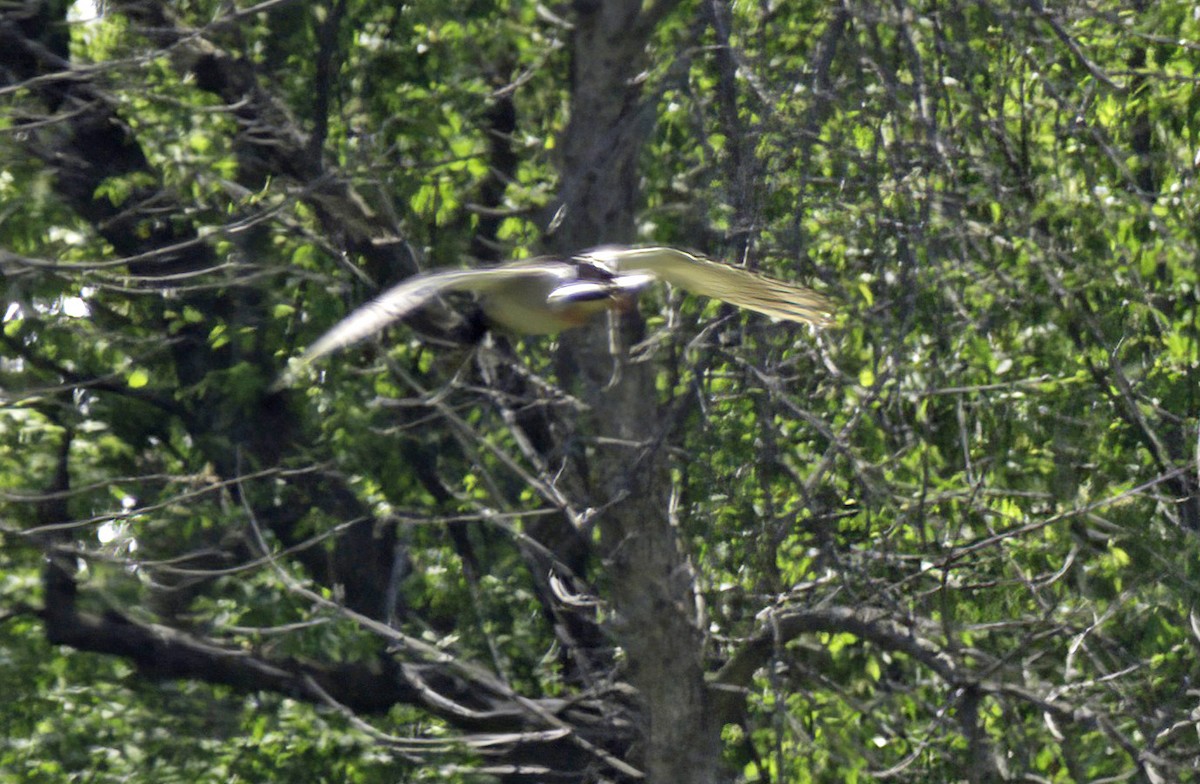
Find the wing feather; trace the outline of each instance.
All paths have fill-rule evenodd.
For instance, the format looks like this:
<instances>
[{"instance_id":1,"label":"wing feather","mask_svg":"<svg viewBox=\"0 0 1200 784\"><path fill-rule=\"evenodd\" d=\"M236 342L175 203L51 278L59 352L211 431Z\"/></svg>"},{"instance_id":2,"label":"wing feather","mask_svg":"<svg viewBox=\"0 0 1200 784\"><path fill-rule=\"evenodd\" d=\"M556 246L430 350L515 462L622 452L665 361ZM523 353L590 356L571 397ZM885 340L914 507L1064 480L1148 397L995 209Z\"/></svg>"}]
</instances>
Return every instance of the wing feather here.
<instances>
[{"instance_id":1,"label":"wing feather","mask_svg":"<svg viewBox=\"0 0 1200 784\"><path fill-rule=\"evenodd\" d=\"M813 290L711 260L669 247L602 248L585 254L611 266L617 272L644 271L689 292L717 299L779 319L822 326L830 324L834 308L831 301Z\"/></svg>"},{"instance_id":2,"label":"wing feather","mask_svg":"<svg viewBox=\"0 0 1200 784\"><path fill-rule=\"evenodd\" d=\"M306 364L328 354L346 347L378 332L416 310L441 294L457 291L481 293L500 285L506 285L524 277L533 281L542 280L548 275L560 278L565 266L539 262L518 262L492 268L436 271L416 275L389 289L352 312L323 335L307 349L299 361Z\"/></svg>"}]
</instances>

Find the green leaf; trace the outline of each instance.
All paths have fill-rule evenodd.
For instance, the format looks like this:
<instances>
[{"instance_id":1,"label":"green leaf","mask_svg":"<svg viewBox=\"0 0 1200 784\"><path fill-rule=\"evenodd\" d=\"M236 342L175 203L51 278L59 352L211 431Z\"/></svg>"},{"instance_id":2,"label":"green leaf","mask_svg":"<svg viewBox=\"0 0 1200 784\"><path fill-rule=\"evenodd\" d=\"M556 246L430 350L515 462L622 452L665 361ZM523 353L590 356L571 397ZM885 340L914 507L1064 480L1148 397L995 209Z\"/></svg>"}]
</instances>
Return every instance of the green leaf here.
<instances>
[{"instance_id":1,"label":"green leaf","mask_svg":"<svg viewBox=\"0 0 1200 784\"><path fill-rule=\"evenodd\" d=\"M127 385L133 389L138 389L144 387L149 383L150 377L148 372L142 368L136 368L127 375Z\"/></svg>"}]
</instances>

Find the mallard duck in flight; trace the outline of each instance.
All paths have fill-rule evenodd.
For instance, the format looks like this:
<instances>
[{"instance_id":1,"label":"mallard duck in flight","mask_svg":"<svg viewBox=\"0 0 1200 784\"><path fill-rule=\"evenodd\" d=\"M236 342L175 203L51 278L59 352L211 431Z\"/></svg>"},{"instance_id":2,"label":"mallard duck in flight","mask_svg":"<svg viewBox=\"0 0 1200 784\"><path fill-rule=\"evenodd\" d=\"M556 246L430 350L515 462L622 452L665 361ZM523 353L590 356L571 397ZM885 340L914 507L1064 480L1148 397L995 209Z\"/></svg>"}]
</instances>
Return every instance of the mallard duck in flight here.
<instances>
[{"instance_id":1,"label":"mallard duck in flight","mask_svg":"<svg viewBox=\"0 0 1200 784\"><path fill-rule=\"evenodd\" d=\"M409 278L355 310L313 343L278 384L288 384L296 369L376 333L440 295L450 292L467 292L476 295L488 323L517 334L550 334L586 323L604 311L628 309L641 289L657 281L664 281L692 293L710 297L780 319L820 326L828 324L833 310L831 302L814 291L668 247L605 246L582 252L565 260L545 258L517 261L489 268L430 271Z\"/></svg>"}]
</instances>

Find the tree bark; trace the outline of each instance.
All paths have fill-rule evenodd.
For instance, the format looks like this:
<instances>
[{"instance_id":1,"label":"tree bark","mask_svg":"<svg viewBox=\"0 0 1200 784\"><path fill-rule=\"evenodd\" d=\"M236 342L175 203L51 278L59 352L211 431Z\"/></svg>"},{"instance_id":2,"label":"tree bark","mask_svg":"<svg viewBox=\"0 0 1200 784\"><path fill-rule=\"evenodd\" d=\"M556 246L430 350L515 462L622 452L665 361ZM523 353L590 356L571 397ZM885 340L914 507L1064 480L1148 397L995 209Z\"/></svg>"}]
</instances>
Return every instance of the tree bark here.
<instances>
[{"instance_id":1,"label":"tree bark","mask_svg":"<svg viewBox=\"0 0 1200 784\"><path fill-rule=\"evenodd\" d=\"M669 481L665 451L661 449L663 404L656 390L653 364L630 364L620 351L614 356L608 332L599 327L563 335L559 366L560 379L588 405L580 430L587 445L575 457L575 480L588 508L596 510L605 575L615 617L610 629L626 655L627 677L640 696L642 746L634 762L650 782L703 783L719 780L719 728L709 720L703 665L703 636L696 613L694 576L668 513ZM641 0L575 3L570 121L560 143L562 223L549 239L556 251L568 253L597 244L632 242L639 199L638 156L655 120L656 105L643 97L639 78L645 66L645 48L656 21L676 4L672 1L643 7ZM637 314L628 314L620 328L622 346L640 332Z\"/></svg>"}]
</instances>

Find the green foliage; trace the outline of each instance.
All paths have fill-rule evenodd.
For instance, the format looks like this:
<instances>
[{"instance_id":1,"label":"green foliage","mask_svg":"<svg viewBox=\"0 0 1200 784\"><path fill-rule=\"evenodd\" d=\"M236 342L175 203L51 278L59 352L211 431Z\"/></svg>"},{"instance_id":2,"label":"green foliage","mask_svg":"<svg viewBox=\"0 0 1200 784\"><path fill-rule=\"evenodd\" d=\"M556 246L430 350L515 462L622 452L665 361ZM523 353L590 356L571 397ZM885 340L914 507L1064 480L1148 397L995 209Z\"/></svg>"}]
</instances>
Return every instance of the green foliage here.
<instances>
[{"instance_id":1,"label":"green foliage","mask_svg":"<svg viewBox=\"0 0 1200 784\"><path fill-rule=\"evenodd\" d=\"M222 689L188 684L167 685L142 682L131 668L112 658L93 655L62 656L39 640L40 633L33 622L19 621L0 630L0 651L5 652L2 682L8 693L26 697L5 709L5 741L0 750L0 781L51 783L87 776L89 781L236 782L274 781L287 782L333 781L361 784L396 780L397 761L349 729L338 717L319 713L310 706L277 697L236 697Z\"/></svg>"},{"instance_id":2,"label":"green foliage","mask_svg":"<svg viewBox=\"0 0 1200 784\"><path fill-rule=\"evenodd\" d=\"M1193 717L1200 552L1194 518L1200 397L1200 196L1196 181L1200 21L1184 3L1135 10L1075 3L1041 12L976 4L861 6L729 3L726 34L699 4L682 4L656 28L643 81L656 118L638 163L639 240L688 246L749 263L780 278L813 281L840 302L837 327L816 335L664 291L642 303L649 338L633 355L654 365L663 418L650 438L668 457L677 527L704 602L707 671L716 672L785 609L876 608L951 661L965 680L952 683L912 650L849 628L779 639L746 684L747 710L723 729L727 761L744 781L963 781L985 760L1013 781L1172 780L1200 760ZM285 695L146 676L126 660L45 642L45 554L70 555L84 611L162 624L273 662L327 665L381 661L381 638L295 590L341 602L336 536L360 517L373 525L356 567L397 556L393 629L495 673L523 695L580 697L553 618L545 612L529 543L573 488L568 458L593 458L601 444L574 432L533 460L526 441L542 425L552 439L588 416L556 383L563 361L551 339L472 354L397 329L386 347L355 348L320 370L320 383L272 398L265 391L281 364L372 292L404 272L347 243L349 217L329 218L335 183L352 189L381 246L400 238L431 266L457 265L492 211L504 256L535 253L565 179L556 143L567 123L572 34L536 2L320 3L213 24L227 3L170 3L189 36L168 44L119 10L71 27L71 53L129 129L146 161L105 175L86 194L96 214L73 208L50 154L39 160L24 144L37 84L10 90L0 111L0 245L5 297L0 369L0 684L0 772L16 781L393 781L435 776L336 711ZM281 163L248 143L248 105L262 97L275 112L260 126L324 129L308 159ZM240 103L213 94L186 63L197 40L256 69ZM480 209L482 185L495 175L488 109L511 96L517 129L505 137L517 159L497 202ZM405 704L363 719L378 733L437 739L453 731L442 719ZM65 519L50 519L62 443L70 435ZM605 591L603 559L580 557L580 592ZM509 401L494 379L513 371L544 397ZM314 53L337 5L326 89ZM211 254L203 268L162 272L193 246ZM52 151L65 120L42 105L50 131L35 140ZM299 509L289 537L271 529L272 516ZM132 214L126 252L105 231ZM474 766L476 758L454 746L439 759Z\"/></svg>"}]
</instances>

